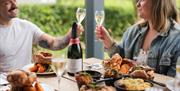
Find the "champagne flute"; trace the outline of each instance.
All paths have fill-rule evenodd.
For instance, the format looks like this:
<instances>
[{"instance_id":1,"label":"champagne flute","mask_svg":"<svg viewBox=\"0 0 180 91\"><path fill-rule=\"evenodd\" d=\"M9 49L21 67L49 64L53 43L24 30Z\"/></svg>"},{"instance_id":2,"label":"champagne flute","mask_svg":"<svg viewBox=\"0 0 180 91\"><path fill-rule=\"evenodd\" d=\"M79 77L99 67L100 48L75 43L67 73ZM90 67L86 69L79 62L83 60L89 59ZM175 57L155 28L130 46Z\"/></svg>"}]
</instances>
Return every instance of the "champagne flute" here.
<instances>
[{"instance_id":1,"label":"champagne flute","mask_svg":"<svg viewBox=\"0 0 180 91\"><path fill-rule=\"evenodd\" d=\"M105 18L105 13L102 9L102 11L96 11L95 14L95 19L97 26L102 26L103 23ZM96 38L96 40L97 40L97 39Z\"/></svg>"},{"instance_id":2,"label":"champagne flute","mask_svg":"<svg viewBox=\"0 0 180 91\"><path fill-rule=\"evenodd\" d=\"M81 24L81 23L85 17L86 15L86 9L82 8L78 8L76 12L77 23L80 24Z\"/></svg>"},{"instance_id":3,"label":"champagne flute","mask_svg":"<svg viewBox=\"0 0 180 91\"><path fill-rule=\"evenodd\" d=\"M95 14L95 19L98 26L102 26L103 22L104 22L105 14L103 10L101 11L96 11Z\"/></svg>"},{"instance_id":4,"label":"champagne flute","mask_svg":"<svg viewBox=\"0 0 180 91\"><path fill-rule=\"evenodd\" d=\"M61 78L65 70L66 63L66 59L60 58L54 58L56 59L52 59L52 68L53 70L56 74L58 78L58 90L60 91L60 84Z\"/></svg>"}]
</instances>

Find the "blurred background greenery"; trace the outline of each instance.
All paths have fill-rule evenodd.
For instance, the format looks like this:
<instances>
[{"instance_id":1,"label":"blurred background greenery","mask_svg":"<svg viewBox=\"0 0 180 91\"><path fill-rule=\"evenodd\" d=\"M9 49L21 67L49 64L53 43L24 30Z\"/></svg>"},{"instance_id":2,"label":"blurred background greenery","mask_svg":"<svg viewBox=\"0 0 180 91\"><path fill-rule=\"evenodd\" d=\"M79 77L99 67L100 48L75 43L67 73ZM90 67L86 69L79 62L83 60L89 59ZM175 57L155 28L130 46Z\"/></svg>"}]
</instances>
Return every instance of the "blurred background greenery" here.
<instances>
[{"instance_id":1,"label":"blurred background greenery","mask_svg":"<svg viewBox=\"0 0 180 91\"><path fill-rule=\"evenodd\" d=\"M80 7L85 7L85 1L83 0L57 0L57 3L52 5L48 5L42 4L41 5L37 4L24 5L20 5L20 10L19 17L25 19L26 19L34 23L39 26L42 30L49 34L53 36L63 36L69 29L70 28L73 21L76 21L75 13L77 8ZM112 36L113 36L115 40L119 41L121 38L124 31L131 25L135 22L136 22L136 14L133 2L133 0L104 0L105 4L105 12L106 16L105 17L105 23L106 28L110 29L112 31L109 31ZM56 52L50 51L51 52L56 56L60 56L64 54L66 50L66 49ZM38 52L39 50L48 51L44 49L40 49L38 46L34 47L34 53ZM179 9L180 9L180 0L177 0L177 4ZM84 36L85 35L81 36L81 41L84 42ZM84 20L82 24L84 25Z\"/></svg>"}]
</instances>

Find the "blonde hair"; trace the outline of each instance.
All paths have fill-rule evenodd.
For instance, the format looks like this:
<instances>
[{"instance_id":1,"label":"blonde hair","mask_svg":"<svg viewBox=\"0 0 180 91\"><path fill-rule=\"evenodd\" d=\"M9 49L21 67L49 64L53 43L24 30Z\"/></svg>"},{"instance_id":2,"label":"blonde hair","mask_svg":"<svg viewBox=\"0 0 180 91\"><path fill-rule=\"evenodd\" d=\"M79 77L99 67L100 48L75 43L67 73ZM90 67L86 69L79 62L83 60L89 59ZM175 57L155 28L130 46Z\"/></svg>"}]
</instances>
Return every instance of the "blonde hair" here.
<instances>
[{"instance_id":1,"label":"blonde hair","mask_svg":"<svg viewBox=\"0 0 180 91\"><path fill-rule=\"evenodd\" d=\"M151 16L151 21L153 25L153 28L159 32L162 32L167 30L168 23L168 19L170 18L177 22L178 23L180 23L179 14L176 4L176 0L152 0L152 7L151 14L152 18Z\"/></svg>"}]
</instances>

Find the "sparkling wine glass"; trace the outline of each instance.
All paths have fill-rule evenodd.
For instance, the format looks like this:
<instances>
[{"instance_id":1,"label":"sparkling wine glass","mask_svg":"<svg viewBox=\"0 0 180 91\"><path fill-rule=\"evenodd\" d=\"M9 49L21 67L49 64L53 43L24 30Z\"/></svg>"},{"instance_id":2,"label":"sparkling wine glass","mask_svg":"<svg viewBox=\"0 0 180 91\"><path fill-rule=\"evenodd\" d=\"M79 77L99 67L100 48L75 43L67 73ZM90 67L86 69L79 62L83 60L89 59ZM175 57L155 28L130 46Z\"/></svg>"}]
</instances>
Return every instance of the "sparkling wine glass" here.
<instances>
[{"instance_id":1,"label":"sparkling wine glass","mask_svg":"<svg viewBox=\"0 0 180 91\"><path fill-rule=\"evenodd\" d=\"M95 19L97 26L102 26L103 23L105 18L105 13L102 9L102 11L96 11L95 14ZM97 39L96 40L97 42Z\"/></svg>"},{"instance_id":2,"label":"sparkling wine glass","mask_svg":"<svg viewBox=\"0 0 180 91\"><path fill-rule=\"evenodd\" d=\"M82 8L78 8L76 12L77 23L80 24L81 24L81 23L85 17L86 15L86 9Z\"/></svg>"},{"instance_id":3,"label":"sparkling wine glass","mask_svg":"<svg viewBox=\"0 0 180 91\"><path fill-rule=\"evenodd\" d=\"M58 90L60 91L60 84L61 78L65 70L66 62L67 59L61 58L54 58L56 59L52 59L52 68L53 70L56 74L58 78Z\"/></svg>"},{"instance_id":4,"label":"sparkling wine glass","mask_svg":"<svg viewBox=\"0 0 180 91\"><path fill-rule=\"evenodd\" d=\"M101 11L96 11L95 14L95 19L98 26L102 26L103 22L104 22L105 14L103 10Z\"/></svg>"}]
</instances>

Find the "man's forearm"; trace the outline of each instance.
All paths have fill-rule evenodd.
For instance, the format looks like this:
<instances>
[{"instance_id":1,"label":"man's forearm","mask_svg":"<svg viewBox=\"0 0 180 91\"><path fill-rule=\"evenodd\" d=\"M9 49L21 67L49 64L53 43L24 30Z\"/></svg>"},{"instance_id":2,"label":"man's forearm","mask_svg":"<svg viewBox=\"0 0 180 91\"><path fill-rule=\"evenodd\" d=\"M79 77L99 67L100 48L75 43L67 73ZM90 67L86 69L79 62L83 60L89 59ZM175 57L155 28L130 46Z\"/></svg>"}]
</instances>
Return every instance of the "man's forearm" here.
<instances>
[{"instance_id":1,"label":"man's forearm","mask_svg":"<svg viewBox=\"0 0 180 91\"><path fill-rule=\"evenodd\" d=\"M43 40L39 41L39 46L40 46L47 49L54 50L60 50L66 47L69 43L71 36L67 35L66 36L62 38L62 37L55 38L53 41Z\"/></svg>"},{"instance_id":2,"label":"man's forearm","mask_svg":"<svg viewBox=\"0 0 180 91\"><path fill-rule=\"evenodd\" d=\"M53 45L51 46L51 50L59 50L63 49L69 45L70 39L71 37L67 35L65 37L61 38L56 38Z\"/></svg>"}]
</instances>

